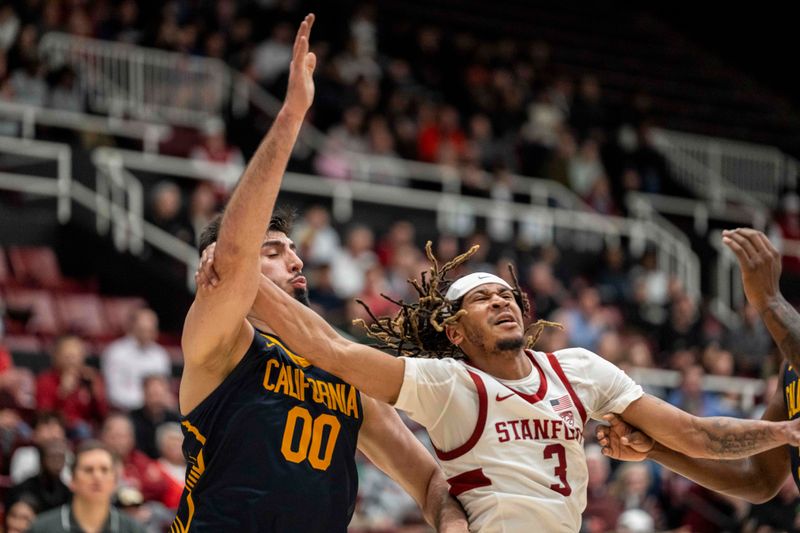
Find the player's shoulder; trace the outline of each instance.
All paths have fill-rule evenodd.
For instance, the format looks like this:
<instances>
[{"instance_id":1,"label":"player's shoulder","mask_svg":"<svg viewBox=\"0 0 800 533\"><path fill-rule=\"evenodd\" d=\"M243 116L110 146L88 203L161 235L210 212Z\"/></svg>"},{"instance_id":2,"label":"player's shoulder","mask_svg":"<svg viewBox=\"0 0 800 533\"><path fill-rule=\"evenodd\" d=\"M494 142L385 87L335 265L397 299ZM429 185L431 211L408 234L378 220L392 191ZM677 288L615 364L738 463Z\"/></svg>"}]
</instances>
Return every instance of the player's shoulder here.
<instances>
[{"instance_id":1,"label":"player's shoulder","mask_svg":"<svg viewBox=\"0 0 800 533\"><path fill-rule=\"evenodd\" d=\"M467 375L467 366L462 360L449 357L445 358L428 358L406 357L401 357L406 363L406 368L420 372L441 374L448 375Z\"/></svg>"},{"instance_id":2,"label":"player's shoulder","mask_svg":"<svg viewBox=\"0 0 800 533\"><path fill-rule=\"evenodd\" d=\"M555 356L559 363L572 362L586 362L593 361L597 359L601 359L601 357L595 353L585 348L579 347L571 347L558 350L553 352L554 357Z\"/></svg>"}]
</instances>

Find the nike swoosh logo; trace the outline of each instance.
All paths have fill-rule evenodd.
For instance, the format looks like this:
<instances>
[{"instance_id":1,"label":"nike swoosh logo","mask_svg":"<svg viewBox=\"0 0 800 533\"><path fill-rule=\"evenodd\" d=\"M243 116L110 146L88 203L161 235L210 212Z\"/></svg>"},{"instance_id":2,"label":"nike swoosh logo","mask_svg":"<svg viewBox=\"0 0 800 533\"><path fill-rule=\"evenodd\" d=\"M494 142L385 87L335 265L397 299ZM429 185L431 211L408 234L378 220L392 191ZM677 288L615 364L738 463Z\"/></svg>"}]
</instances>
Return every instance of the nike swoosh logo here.
<instances>
[{"instance_id":1,"label":"nike swoosh logo","mask_svg":"<svg viewBox=\"0 0 800 533\"><path fill-rule=\"evenodd\" d=\"M509 394L501 397L500 394L497 394L496 397L496 401L501 402L515 395L514 394L513 392Z\"/></svg>"},{"instance_id":2,"label":"nike swoosh logo","mask_svg":"<svg viewBox=\"0 0 800 533\"><path fill-rule=\"evenodd\" d=\"M485 279L491 277L488 275L478 275L477 278L480 279Z\"/></svg>"}]
</instances>

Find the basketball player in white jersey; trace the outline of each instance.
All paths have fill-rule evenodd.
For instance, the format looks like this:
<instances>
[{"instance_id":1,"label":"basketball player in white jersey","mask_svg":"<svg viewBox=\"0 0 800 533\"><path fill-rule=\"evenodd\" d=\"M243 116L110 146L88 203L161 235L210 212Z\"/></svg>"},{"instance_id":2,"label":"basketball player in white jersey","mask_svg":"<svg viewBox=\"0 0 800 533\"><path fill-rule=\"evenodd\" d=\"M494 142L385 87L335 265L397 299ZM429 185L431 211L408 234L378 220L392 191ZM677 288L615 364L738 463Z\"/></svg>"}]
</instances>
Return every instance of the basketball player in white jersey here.
<instances>
[{"instance_id":1,"label":"basketball player in white jersey","mask_svg":"<svg viewBox=\"0 0 800 533\"><path fill-rule=\"evenodd\" d=\"M298 303L267 279L263 280L254 306L288 346L303 345L307 359L375 398L394 405L427 428L452 490L467 511L471 531L519 533L533 531L578 532L586 499L587 470L583 448L583 428L587 419L613 412L673 448L693 457L734 459L800 440L800 421L779 423L721 418L696 418L648 395L618 368L586 349L574 348L548 354L527 349L522 319L529 306L520 289L490 273L472 273L451 283L444 275L469 257L474 249L440 268L435 261L430 276L415 284L421 298L416 304L404 304L397 317L380 319L370 329L372 336L407 357L397 357L344 339L317 314ZM213 248L204 254L200 284L212 283Z\"/></svg>"}]
</instances>

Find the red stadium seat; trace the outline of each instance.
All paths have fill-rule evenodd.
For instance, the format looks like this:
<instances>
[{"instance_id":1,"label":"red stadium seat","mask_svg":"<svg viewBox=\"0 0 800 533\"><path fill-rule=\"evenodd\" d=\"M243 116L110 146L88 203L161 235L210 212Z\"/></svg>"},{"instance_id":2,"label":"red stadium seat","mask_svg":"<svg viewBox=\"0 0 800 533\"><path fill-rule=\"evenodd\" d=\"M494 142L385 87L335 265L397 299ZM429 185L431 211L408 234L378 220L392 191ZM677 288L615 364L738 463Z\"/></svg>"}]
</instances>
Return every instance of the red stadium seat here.
<instances>
[{"instance_id":1,"label":"red stadium seat","mask_svg":"<svg viewBox=\"0 0 800 533\"><path fill-rule=\"evenodd\" d=\"M108 297L103 299L104 314L108 328L109 334L114 337L122 335L126 333L129 320L132 312L136 309L147 307L145 300L137 297Z\"/></svg>"},{"instance_id":2,"label":"red stadium seat","mask_svg":"<svg viewBox=\"0 0 800 533\"><path fill-rule=\"evenodd\" d=\"M64 294L57 297L56 302L62 325L64 329L93 339L113 336L104 317L104 308L100 297L95 294Z\"/></svg>"},{"instance_id":3,"label":"red stadium seat","mask_svg":"<svg viewBox=\"0 0 800 533\"><path fill-rule=\"evenodd\" d=\"M13 270L15 279L20 285L50 288L61 288L64 284L64 279L61 273L57 258L53 250L47 247L18 247L10 247L9 257Z\"/></svg>"},{"instance_id":4,"label":"red stadium seat","mask_svg":"<svg viewBox=\"0 0 800 533\"><path fill-rule=\"evenodd\" d=\"M12 317L27 315L26 319L17 319L16 322L22 322L16 332L52 336L62 333L52 294L48 291L17 288L10 288L5 291L6 299L6 305L12 318L11 325L16 321ZM11 327L11 333L15 332Z\"/></svg>"}]
</instances>

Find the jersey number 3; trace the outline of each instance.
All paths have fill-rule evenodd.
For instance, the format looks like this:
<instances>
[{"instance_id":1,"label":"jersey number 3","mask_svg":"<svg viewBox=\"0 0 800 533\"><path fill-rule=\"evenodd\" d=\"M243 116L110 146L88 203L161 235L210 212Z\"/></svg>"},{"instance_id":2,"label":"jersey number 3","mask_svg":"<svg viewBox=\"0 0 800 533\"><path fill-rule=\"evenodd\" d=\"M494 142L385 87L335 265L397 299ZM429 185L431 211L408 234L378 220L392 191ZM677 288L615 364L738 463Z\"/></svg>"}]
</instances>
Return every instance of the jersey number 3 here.
<instances>
[{"instance_id":1,"label":"jersey number 3","mask_svg":"<svg viewBox=\"0 0 800 533\"><path fill-rule=\"evenodd\" d=\"M550 489L566 497L571 495L572 490L567 479L567 469L565 447L561 444L550 444L544 448L543 454L545 459L557 458L558 462L554 469L554 473L560 482L560 483L550 485Z\"/></svg>"},{"instance_id":2,"label":"jersey number 3","mask_svg":"<svg viewBox=\"0 0 800 533\"><path fill-rule=\"evenodd\" d=\"M315 469L325 471L330 465L336 442L340 429L340 423L336 417L330 414L321 414L314 419L306 408L299 406L294 406L288 413L281 445L281 452L287 460L293 463L300 463L307 459L310 465ZM322 449L324 437L327 433L327 439L324 450ZM298 438L298 425L300 426Z\"/></svg>"}]
</instances>

